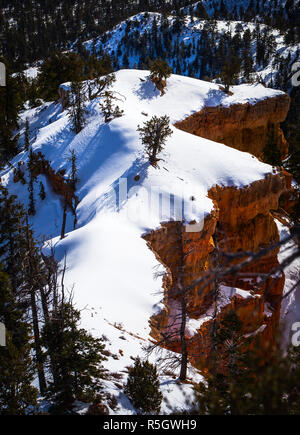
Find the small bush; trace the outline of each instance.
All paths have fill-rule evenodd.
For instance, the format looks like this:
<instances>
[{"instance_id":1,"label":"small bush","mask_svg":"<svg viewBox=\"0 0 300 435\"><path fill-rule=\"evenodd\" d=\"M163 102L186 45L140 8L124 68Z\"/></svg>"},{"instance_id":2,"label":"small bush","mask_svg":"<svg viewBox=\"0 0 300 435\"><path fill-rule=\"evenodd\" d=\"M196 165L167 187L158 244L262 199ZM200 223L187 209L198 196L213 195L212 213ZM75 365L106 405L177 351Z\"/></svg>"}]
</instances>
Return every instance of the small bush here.
<instances>
[{"instance_id":1,"label":"small bush","mask_svg":"<svg viewBox=\"0 0 300 435\"><path fill-rule=\"evenodd\" d=\"M140 358L137 358L133 367L129 367L129 374L127 383L124 391L134 406L140 414L154 414L159 413L161 407L162 397L159 387L159 380L156 367L147 361L145 362L141 362Z\"/></svg>"}]
</instances>

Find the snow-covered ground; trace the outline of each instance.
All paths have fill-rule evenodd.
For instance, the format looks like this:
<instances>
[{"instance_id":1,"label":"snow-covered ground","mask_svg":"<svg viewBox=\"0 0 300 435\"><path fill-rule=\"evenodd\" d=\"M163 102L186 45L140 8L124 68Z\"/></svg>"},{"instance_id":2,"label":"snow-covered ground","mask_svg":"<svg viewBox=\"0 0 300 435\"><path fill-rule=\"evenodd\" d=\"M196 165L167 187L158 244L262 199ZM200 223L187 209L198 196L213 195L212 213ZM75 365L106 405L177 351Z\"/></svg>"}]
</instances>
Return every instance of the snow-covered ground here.
<instances>
[{"instance_id":1,"label":"snow-covered ground","mask_svg":"<svg viewBox=\"0 0 300 435\"><path fill-rule=\"evenodd\" d=\"M164 270L141 236L146 232L159 226L162 221L184 219L188 222L194 219L200 223L213 205L206 195L209 188L216 184L243 186L263 177L273 169L249 154L184 132L172 127L173 135L168 139L157 168L149 165L136 127L154 116L169 115L172 124L205 106L226 105L256 101L280 93L257 85L242 85L231 88L232 96L225 95L217 85L190 78L173 75L168 81L166 93L163 98L148 79L149 71L123 70L116 73L117 80L112 89L119 99L118 103L125 116L104 124L98 98L87 104L86 126L77 136L73 133L67 111L62 112L60 104L48 103L38 108L28 110L21 114L21 143L23 143L24 124L27 117L31 126L31 142L34 152L41 150L54 169L66 169L66 176L70 175L71 163L69 159L71 150L76 152L79 178L77 193L79 199L77 228L73 230L73 215L68 214L66 239L60 240L62 213L60 198L53 193L45 178L40 175L35 186L36 216L31 220L36 233L46 237L45 251L50 240L54 246L57 258L67 257L66 285L70 290L73 286L76 305L82 310L82 325L96 335L108 337L107 348L114 355L104 364L110 372L117 373L121 380L106 382L106 389L118 397L119 407L115 413L133 413L132 407L117 385L126 379L126 367L132 364L135 356L145 356L144 349L149 342L149 319L160 303L161 278L155 279L158 270ZM161 373L162 389L165 394L164 411L175 407L184 408L184 394L191 400L191 384L179 386L172 377L166 377ZM13 169L6 169L0 175L9 192L17 195L26 207L28 203L27 185L13 183ZM12 162L13 166L28 160L28 152L22 151ZM46 201L41 201L38 195L38 184L41 180L45 185ZM198 378L192 374L193 381Z\"/></svg>"},{"instance_id":2,"label":"snow-covered ground","mask_svg":"<svg viewBox=\"0 0 300 435\"><path fill-rule=\"evenodd\" d=\"M164 57L176 73L178 62L180 62L180 74L190 76L189 69L199 56L196 48L203 38L208 38L203 29L207 29L208 21L199 19L186 15L183 20L183 25L179 34L170 30L176 21L176 17L172 15L166 17L159 13L140 13L122 22L98 38L84 42L84 47L91 52L102 50L114 59L119 68L123 67L122 59L126 52L129 68L141 67L147 61L143 58L143 52L152 53L155 58L155 40L151 39L141 46L140 42L145 34L151 35L154 21L156 21L158 39L162 41L162 45L164 49ZM256 44L252 41L251 48L251 53L253 60L253 77L255 82L257 74L267 84L272 86L275 82L278 66L274 66L274 60L280 58L289 59L288 66L298 59L300 51L300 44L287 45L284 40L284 36L276 29L268 28L265 24L260 24L261 34L267 28L274 39L274 50L267 65L262 66L256 62ZM217 20L214 37L218 45L221 35L228 34L232 36L238 35L242 38L247 30L254 34L256 27L256 23L241 21L229 21ZM164 31L172 35L171 49L177 46L190 47L189 54L185 53L184 58L180 59L173 59L168 46L164 46ZM243 6L242 2L227 0L229 11L238 3ZM210 2L206 2L209 11L213 12L213 6L209 6ZM196 74L197 78L198 68Z\"/></svg>"}]
</instances>

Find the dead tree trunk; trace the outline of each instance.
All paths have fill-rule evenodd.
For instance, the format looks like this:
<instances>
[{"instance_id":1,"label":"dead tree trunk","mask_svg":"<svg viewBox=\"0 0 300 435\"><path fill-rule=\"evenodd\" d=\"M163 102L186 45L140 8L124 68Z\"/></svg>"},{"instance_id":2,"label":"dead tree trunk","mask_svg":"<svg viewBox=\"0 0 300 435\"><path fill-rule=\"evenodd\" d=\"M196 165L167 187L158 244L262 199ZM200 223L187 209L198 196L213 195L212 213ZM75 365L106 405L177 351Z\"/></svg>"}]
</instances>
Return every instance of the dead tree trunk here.
<instances>
[{"instance_id":1,"label":"dead tree trunk","mask_svg":"<svg viewBox=\"0 0 300 435\"><path fill-rule=\"evenodd\" d=\"M45 376L43 362L43 358L40 341L40 336L38 320L38 312L37 308L35 294L34 289L30 294L31 305L32 315L33 326L34 338L34 345L36 357L36 361L38 374L39 384L41 394L44 394L47 388Z\"/></svg>"},{"instance_id":2,"label":"dead tree trunk","mask_svg":"<svg viewBox=\"0 0 300 435\"><path fill-rule=\"evenodd\" d=\"M27 254L26 252L27 262L26 285L29 291L32 316L32 320L34 337L34 345L36 357L36 361L39 383L40 390L41 394L45 393L47 387L44 370L43 359L43 354L41 348L40 334L39 327L38 314L38 310L36 302L36 293L37 289L36 287L35 276L38 272L34 266L34 262L39 261L33 258L34 252L34 247L32 241L32 237L30 233L28 221L26 223L26 232Z\"/></svg>"},{"instance_id":3,"label":"dead tree trunk","mask_svg":"<svg viewBox=\"0 0 300 435\"><path fill-rule=\"evenodd\" d=\"M183 236L183 225L181 225L181 241L180 245L181 253L180 251L181 263L180 265L181 269L179 277L180 304L181 308L181 320L180 333L181 355L181 359L180 374L179 378L181 381L185 381L187 376L188 352L187 349L186 334L187 312L187 306L184 282L185 280L185 266L184 264L185 260L185 256L183 250L183 245L184 241Z\"/></svg>"},{"instance_id":4,"label":"dead tree trunk","mask_svg":"<svg viewBox=\"0 0 300 435\"><path fill-rule=\"evenodd\" d=\"M67 216L67 198L65 197L64 203L63 214L63 218L61 232L61 239L64 239L65 235L66 220Z\"/></svg>"}]
</instances>

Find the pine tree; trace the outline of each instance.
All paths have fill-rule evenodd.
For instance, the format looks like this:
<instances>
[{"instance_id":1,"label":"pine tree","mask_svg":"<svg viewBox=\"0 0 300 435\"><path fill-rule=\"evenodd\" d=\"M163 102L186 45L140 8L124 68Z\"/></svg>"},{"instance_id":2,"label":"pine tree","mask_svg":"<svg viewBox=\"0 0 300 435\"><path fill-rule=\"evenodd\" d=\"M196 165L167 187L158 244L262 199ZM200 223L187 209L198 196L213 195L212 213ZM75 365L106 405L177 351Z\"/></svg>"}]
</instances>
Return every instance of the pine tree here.
<instances>
[{"instance_id":1,"label":"pine tree","mask_svg":"<svg viewBox=\"0 0 300 435\"><path fill-rule=\"evenodd\" d=\"M21 415L30 412L29 407L36 407L37 391L32 385L34 378L34 367L30 355L31 348L30 339L30 329L28 324L24 319L24 313L18 305L17 300L11 289L9 277L0 266L0 321L4 323L6 330L6 347L0 347L0 415Z\"/></svg>"},{"instance_id":2,"label":"pine tree","mask_svg":"<svg viewBox=\"0 0 300 435\"><path fill-rule=\"evenodd\" d=\"M235 84L235 82L237 78L240 71L241 66L240 59L237 57L232 55L228 55L226 59L225 63L221 72L221 80L225 87L224 92L228 93L231 85Z\"/></svg>"},{"instance_id":3,"label":"pine tree","mask_svg":"<svg viewBox=\"0 0 300 435\"><path fill-rule=\"evenodd\" d=\"M75 82L83 79L84 66L83 61L78 54L73 52L69 53L54 52L41 64L41 71L38 78L38 86L40 90L41 97L47 101L52 101L58 99L58 88L61 83L69 82Z\"/></svg>"},{"instance_id":4,"label":"pine tree","mask_svg":"<svg viewBox=\"0 0 300 435\"><path fill-rule=\"evenodd\" d=\"M119 108L119 106L114 106L113 101L115 99L111 91L105 91L103 95L103 101L99 103L103 114L105 123L107 123L114 119L122 116L124 111Z\"/></svg>"},{"instance_id":5,"label":"pine tree","mask_svg":"<svg viewBox=\"0 0 300 435\"><path fill-rule=\"evenodd\" d=\"M23 280L21 289L24 294L28 295L30 307L33 330L34 340L35 359L37 370L41 395L44 394L46 390L46 379L44 369L44 364L41 346L38 297L46 283L46 271L39 248L34 240L33 233L28 223L28 219L26 215L26 224L24 237L25 239L25 250L22 265Z\"/></svg>"},{"instance_id":6,"label":"pine tree","mask_svg":"<svg viewBox=\"0 0 300 435\"><path fill-rule=\"evenodd\" d=\"M42 333L42 342L46 350L45 357L51 357L54 373L54 380L49 387L48 394L52 403L51 412L61 414L72 412L72 407L75 399L87 402L91 402L98 399L101 389L101 378L103 377L101 369L101 363L105 358L103 355L104 346L101 339L95 339L83 329L79 329L78 325L80 321L80 312L73 307L71 303L66 303L62 302L51 314L49 322L45 324Z\"/></svg>"},{"instance_id":7,"label":"pine tree","mask_svg":"<svg viewBox=\"0 0 300 435\"><path fill-rule=\"evenodd\" d=\"M164 89L166 86L166 80L171 76L172 72L172 70L168 63L160 58L156 59L158 60L150 61L150 78L157 88L161 93L163 96L165 92Z\"/></svg>"},{"instance_id":8,"label":"pine tree","mask_svg":"<svg viewBox=\"0 0 300 435\"><path fill-rule=\"evenodd\" d=\"M29 121L27 117L25 124L25 151L28 151L30 146L29 131Z\"/></svg>"},{"instance_id":9,"label":"pine tree","mask_svg":"<svg viewBox=\"0 0 300 435\"><path fill-rule=\"evenodd\" d=\"M36 214L35 204L34 193L34 184L35 180L34 171L34 154L31 148L30 152L29 161L28 163L29 177L28 189L29 193L29 201L28 214L32 216Z\"/></svg>"},{"instance_id":10,"label":"pine tree","mask_svg":"<svg viewBox=\"0 0 300 435\"><path fill-rule=\"evenodd\" d=\"M3 62L6 64L6 87L0 87L0 167L18 153L18 143L19 135L14 133L18 126L18 114L21 108L22 103L16 78L12 77L7 62Z\"/></svg>"},{"instance_id":11,"label":"pine tree","mask_svg":"<svg viewBox=\"0 0 300 435\"><path fill-rule=\"evenodd\" d=\"M76 186L79 181L77 174L78 173L77 166L77 158L76 154L74 150L71 150L71 154L69 158L69 160L71 163L71 175L70 184L72 188L75 192L76 189Z\"/></svg>"},{"instance_id":12,"label":"pine tree","mask_svg":"<svg viewBox=\"0 0 300 435\"><path fill-rule=\"evenodd\" d=\"M71 97L70 106L68 109L69 113L69 117L73 125L73 131L77 134L84 128L85 122L85 116L86 112L84 107L84 103L86 99L84 91L84 84L81 82L71 82Z\"/></svg>"},{"instance_id":13,"label":"pine tree","mask_svg":"<svg viewBox=\"0 0 300 435\"><path fill-rule=\"evenodd\" d=\"M124 391L139 413L148 414L159 413L161 407L162 397L159 387L159 380L156 367L147 361L143 362L138 358L137 358L133 367L129 368L129 374L126 386Z\"/></svg>"},{"instance_id":14,"label":"pine tree","mask_svg":"<svg viewBox=\"0 0 300 435\"><path fill-rule=\"evenodd\" d=\"M162 151L163 146L166 142L167 138L174 134L169 126L170 122L170 118L168 116L164 116L160 117L154 116L149 121L145 122L143 127L139 126L137 130L140 132L140 137L145 147L146 152L149 157L150 165L156 166L158 161L157 157L158 153Z\"/></svg>"},{"instance_id":15,"label":"pine tree","mask_svg":"<svg viewBox=\"0 0 300 435\"><path fill-rule=\"evenodd\" d=\"M4 267L4 271L9 275L13 292L16 294L23 281L22 266L22 262L24 257L25 247L24 235L26 224L25 213L22 206L14 195L9 195L7 189L0 184L0 257Z\"/></svg>"}]
</instances>

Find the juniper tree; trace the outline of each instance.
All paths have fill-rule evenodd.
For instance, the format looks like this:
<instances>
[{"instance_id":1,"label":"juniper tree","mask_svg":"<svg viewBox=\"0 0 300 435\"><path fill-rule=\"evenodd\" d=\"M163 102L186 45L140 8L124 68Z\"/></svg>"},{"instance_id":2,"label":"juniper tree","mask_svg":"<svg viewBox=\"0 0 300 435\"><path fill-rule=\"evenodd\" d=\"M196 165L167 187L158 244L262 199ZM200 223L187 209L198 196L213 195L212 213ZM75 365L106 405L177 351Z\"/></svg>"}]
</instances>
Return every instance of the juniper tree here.
<instances>
[{"instance_id":1,"label":"juniper tree","mask_svg":"<svg viewBox=\"0 0 300 435\"><path fill-rule=\"evenodd\" d=\"M145 150L149 158L151 165L156 166L157 162L158 162L157 155L163 150L163 146L166 142L167 138L171 136L173 133L170 127L170 118L166 115L161 117L153 116L150 121L145 122L143 127L138 126L138 131L139 131L142 142L145 146Z\"/></svg>"},{"instance_id":2,"label":"juniper tree","mask_svg":"<svg viewBox=\"0 0 300 435\"><path fill-rule=\"evenodd\" d=\"M89 99L92 100L103 95L105 91L108 91L116 81L116 77L114 73L113 73L102 77L103 76L97 76L94 80L94 82L89 82L88 89Z\"/></svg>"},{"instance_id":3,"label":"juniper tree","mask_svg":"<svg viewBox=\"0 0 300 435\"><path fill-rule=\"evenodd\" d=\"M107 123L114 119L122 116L124 111L119 108L119 106L114 106L113 102L115 99L112 92L108 91L105 91L103 95L103 99L100 103L100 107L101 107L104 118L105 123Z\"/></svg>"},{"instance_id":4,"label":"juniper tree","mask_svg":"<svg viewBox=\"0 0 300 435\"><path fill-rule=\"evenodd\" d=\"M0 166L5 163L6 163L14 156L18 153L18 143L19 135L15 133L18 126L18 114L21 108L22 103L19 91L17 79L11 75L7 62L5 62L6 66L6 86L0 86Z\"/></svg>"},{"instance_id":5,"label":"juniper tree","mask_svg":"<svg viewBox=\"0 0 300 435\"><path fill-rule=\"evenodd\" d=\"M143 362L138 358L137 358L133 367L129 368L129 373L127 383L124 390L125 393L139 413L144 414L148 414L159 413L161 407L162 395L159 388L159 380L156 367L147 361Z\"/></svg>"},{"instance_id":6,"label":"juniper tree","mask_svg":"<svg viewBox=\"0 0 300 435\"><path fill-rule=\"evenodd\" d=\"M29 324L25 320L25 313L18 301L11 288L9 275L4 272L0 264L0 321L4 323L6 331L6 345L0 348L0 415L21 415L30 412L28 407L36 407L37 391L32 385L34 378L34 366L31 359L30 353L31 349Z\"/></svg>"},{"instance_id":7,"label":"juniper tree","mask_svg":"<svg viewBox=\"0 0 300 435\"><path fill-rule=\"evenodd\" d=\"M34 169L33 152L31 148L30 152L28 165L29 175L28 192L29 190L29 203L28 212L31 216L36 214L35 202L34 195L34 181L35 183Z\"/></svg>"},{"instance_id":8,"label":"juniper tree","mask_svg":"<svg viewBox=\"0 0 300 435\"><path fill-rule=\"evenodd\" d=\"M101 368L101 363L105 358L103 354L104 345L101 339L93 338L87 331L79 328L80 316L80 312L73 307L71 301L67 302L62 301L54 311L50 314L50 321L45 324L42 333L42 342L45 349L45 356L51 356L55 375L53 382L49 384L48 395L52 403L51 412L57 414L71 413L73 404L76 399L87 402L91 402L99 396L102 387L101 380L103 376Z\"/></svg>"},{"instance_id":9,"label":"juniper tree","mask_svg":"<svg viewBox=\"0 0 300 435\"><path fill-rule=\"evenodd\" d=\"M69 180L69 183L71 188L75 193L77 184L79 181L79 179L77 175L78 172L77 167L77 157L74 150L71 150L71 154L69 158L69 160L71 163L71 176ZM77 220L76 203L73 210L74 218L74 229L76 228L77 222Z\"/></svg>"},{"instance_id":10,"label":"juniper tree","mask_svg":"<svg viewBox=\"0 0 300 435\"><path fill-rule=\"evenodd\" d=\"M79 180L77 174L78 173L77 166L77 158L76 154L74 150L71 150L69 160L71 163L71 173L70 184L72 188L75 192L76 188L76 186Z\"/></svg>"},{"instance_id":11,"label":"juniper tree","mask_svg":"<svg viewBox=\"0 0 300 435\"><path fill-rule=\"evenodd\" d=\"M160 58L156 59L158 60L150 61L150 77L151 81L155 84L158 90L160 90L162 95L164 95L164 89L167 83L163 83L163 80L167 80L171 75L172 74L172 70L168 63Z\"/></svg>"},{"instance_id":12,"label":"juniper tree","mask_svg":"<svg viewBox=\"0 0 300 435\"><path fill-rule=\"evenodd\" d=\"M16 198L7 194L7 190L0 186L0 254L5 272L9 275L14 296L29 314L29 318L32 322L33 327L34 339L35 357L41 392L45 390L46 385L39 339L39 309L37 301L38 296L44 284L45 270L44 272L40 251L35 242L32 231L28 224L28 219L22 206L16 202Z\"/></svg>"},{"instance_id":13,"label":"juniper tree","mask_svg":"<svg viewBox=\"0 0 300 435\"><path fill-rule=\"evenodd\" d=\"M24 294L28 296L30 306L31 316L34 338L35 359L39 382L40 392L44 395L46 388L46 379L44 369L44 364L41 346L38 299L42 290L46 283L46 272L40 251L40 250L34 239L32 230L29 226L27 217L26 219L26 225L24 229L25 249L22 261L22 266L23 280L21 290Z\"/></svg>"},{"instance_id":14,"label":"juniper tree","mask_svg":"<svg viewBox=\"0 0 300 435\"><path fill-rule=\"evenodd\" d=\"M22 266L25 249L24 233L26 224L25 212L22 205L18 202L16 197L8 193L7 189L0 184L0 257L4 267L4 271L9 275L13 292L16 294L23 281Z\"/></svg>"},{"instance_id":15,"label":"juniper tree","mask_svg":"<svg viewBox=\"0 0 300 435\"><path fill-rule=\"evenodd\" d=\"M226 59L226 60L221 72L221 78L222 82L224 85L224 92L228 93L231 85L235 84L235 82L237 78L241 68L241 64L240 60L237 56L229 55Z\"/></svg>"},{"instance_id":16,"label":"juniper tree","mask_svg":"<svg viewBox=\"0 0 300 435\"><path fill-rule=\"evenodd\" d=\"M81 82L75 81L71 83L71 89L70 106L68 109L70 119L73 125L73 131L77 134L82 130L85 124L85 117L86 111L84 105L86 98L84 91L84 84Z\"/></svg>"}]
</instances>

